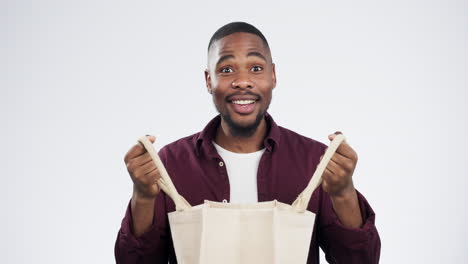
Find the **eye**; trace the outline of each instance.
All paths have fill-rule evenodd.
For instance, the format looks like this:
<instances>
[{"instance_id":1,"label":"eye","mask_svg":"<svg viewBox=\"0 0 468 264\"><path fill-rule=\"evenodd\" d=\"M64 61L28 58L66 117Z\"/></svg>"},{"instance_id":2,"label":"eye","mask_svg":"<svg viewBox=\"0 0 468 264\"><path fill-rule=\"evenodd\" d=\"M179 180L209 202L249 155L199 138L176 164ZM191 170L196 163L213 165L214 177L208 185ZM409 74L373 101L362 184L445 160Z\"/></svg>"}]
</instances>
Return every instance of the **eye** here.
<instances>
[{"instance_id":1,"label":"eye","mask_svg":"<svg viewBox=\"0 0 468 264\"><path fill-rule=\"evenodd\" d=\"M224 67L220 69L220 72L223 73L232 73L233 72L232 68L228 67Z\"/></svg>"},{"instance_id":2,"label":"eye","mask_svg":"<svg viewBox=\"0 0 468 264\"><path fill-rule=\"evenodd\" d=\"M256 72L263 70L263 67L259 66L253 66L251 69L251 71Z\"/></svg>"}]
</instances>

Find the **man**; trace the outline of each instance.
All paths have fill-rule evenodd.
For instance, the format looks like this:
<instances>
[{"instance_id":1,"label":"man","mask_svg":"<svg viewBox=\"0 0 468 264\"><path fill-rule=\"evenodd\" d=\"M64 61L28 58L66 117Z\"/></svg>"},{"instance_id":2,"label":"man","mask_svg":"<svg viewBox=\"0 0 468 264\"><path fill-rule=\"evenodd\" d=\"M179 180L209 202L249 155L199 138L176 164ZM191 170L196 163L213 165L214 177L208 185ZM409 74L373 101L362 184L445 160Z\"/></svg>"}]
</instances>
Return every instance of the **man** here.
<instances>
[{"instance_id":1,"label":"man","mask_svg":"<svg viewBox=\"0 0 468 264\"><path fill-rule=\"evenodd\" d=\"M327 146L277 125L267 111L276 85L275 67L267 40L259 30L247 23L235 22L221 27L211 38L208 48L208 64L205 73L206 86L220 115L211 120L202 131L169 144L160 150L159 155L179 192L192 205L202 204L204 200L238 202L257 202L274 200L291 204L308 183ZM343 143L337 150L323 175L322 187L315 191L307 209L317 215L307 263L319 263L319 246L323 249L329 263L377 263L380 255L380 239L374 223L375 214L363 196L355 190L352 178L357 161L357 154L348 143ZM175 205L157 186L156 181L160 176L149 155L141 145L137 144L131 148L125 157L127 168L134 184L133 194L116 241L115 256L118 263L176 263L167 214L175 210ZM328 139L333 140L335 134L330 134ZM149 136L151 142L155 141L154 136Z\"/></svg>"}]
</instances>

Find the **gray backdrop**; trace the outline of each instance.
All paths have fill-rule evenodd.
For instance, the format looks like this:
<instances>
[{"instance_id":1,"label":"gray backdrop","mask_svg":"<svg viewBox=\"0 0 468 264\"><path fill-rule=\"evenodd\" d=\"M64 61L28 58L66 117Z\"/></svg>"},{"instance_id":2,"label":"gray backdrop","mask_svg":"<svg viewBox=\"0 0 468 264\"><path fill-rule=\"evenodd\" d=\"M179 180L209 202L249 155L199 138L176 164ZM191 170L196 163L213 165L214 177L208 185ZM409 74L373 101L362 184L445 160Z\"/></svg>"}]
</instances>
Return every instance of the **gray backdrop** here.
<instances>
[{"instance_id":1,"label":"gray backdrop","mask_svg":"<svg viewBox=\"0 0 468 264\"><path fill-rule=\"evenodd\" d=\"M2 1L0 5L0 57L1 117L0 160L2 185L0 222L2 229L0 249L2 263L112 263L115 238L131 194L132 185L123 160L124 154L145 133L157 134L157 148L198 131L216 114L210 95L206 91L203 74L206 63L206 47L211 34L224 23L238 20L252 23L262 30L270 42L277 71L278 85L274 91L270 112L280 125L328 144L327 134L342 130L360 157L354 178L356 187L366 196L377 213L377 224L382 240L381 263L462 263L467 261L466 225L467 149L467 2L454 0L410 1L316 1L277 3L270 1L189 1L185 3L173 1Z\"/></svg>"}]
</instances>

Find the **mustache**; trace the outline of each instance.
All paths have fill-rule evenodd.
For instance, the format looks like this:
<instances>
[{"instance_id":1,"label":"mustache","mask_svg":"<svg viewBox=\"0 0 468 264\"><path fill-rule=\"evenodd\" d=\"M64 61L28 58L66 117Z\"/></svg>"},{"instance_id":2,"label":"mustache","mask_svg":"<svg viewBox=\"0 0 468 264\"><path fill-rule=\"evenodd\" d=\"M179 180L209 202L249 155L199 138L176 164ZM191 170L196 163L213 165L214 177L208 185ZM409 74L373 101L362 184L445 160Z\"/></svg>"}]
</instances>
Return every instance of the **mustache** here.
<instances>
[{"instance_id":1,"label":"mustache","mask_svg":"<svg viewBox=\"0 0 468 264\"><path fill-rule=\"evenodd\" d=\"M257 100L261 99L261 96L257 94L250 91L246 91L248 92L237 92L228 96L227 98L226 96L226 101L231 101L231 98L235 96L245 96L247 95L255 97L256 101Z\"/></svg>"}]
</instances>

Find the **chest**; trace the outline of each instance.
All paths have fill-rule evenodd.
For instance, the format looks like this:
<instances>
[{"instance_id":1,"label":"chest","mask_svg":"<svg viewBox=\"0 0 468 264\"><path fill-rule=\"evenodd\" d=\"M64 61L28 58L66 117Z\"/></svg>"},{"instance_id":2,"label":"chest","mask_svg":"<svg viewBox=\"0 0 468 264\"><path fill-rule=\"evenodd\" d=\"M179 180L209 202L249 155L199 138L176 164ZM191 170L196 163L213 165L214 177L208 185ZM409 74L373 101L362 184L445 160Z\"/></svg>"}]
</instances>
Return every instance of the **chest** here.
<instances>
[{"instance_id":1,"label":"chest","mask_svg":"<svg viewBox=\"0 0 468 264\"><path fill-rule=\"evenodd\" d=\"M219 155L209 158L205 156L192 157L180 157L176 160L170 160L166 166L166 168L173 179L173 181L180 194L192 205L200 204L207 200L222 202L223 200L230 201L232 185L238 183L233 179L229 179L240 173L248 172L251 176L247 175L250 184L255 185L257 198L258 201L268 201L276 199L281 202L288 203L292 203L307 185L319 161L319 157L314 155L295 155L292 153L285 158L284 155L279 155L273 152L265 151L258 157L258 161L252 162L245 168L237 168L234 166L240 166L240 162L234 162L229 159L226 160ZM169 200L167 205L170 212L174 210L172 202Z\"/></svg>"}]
</instances>

